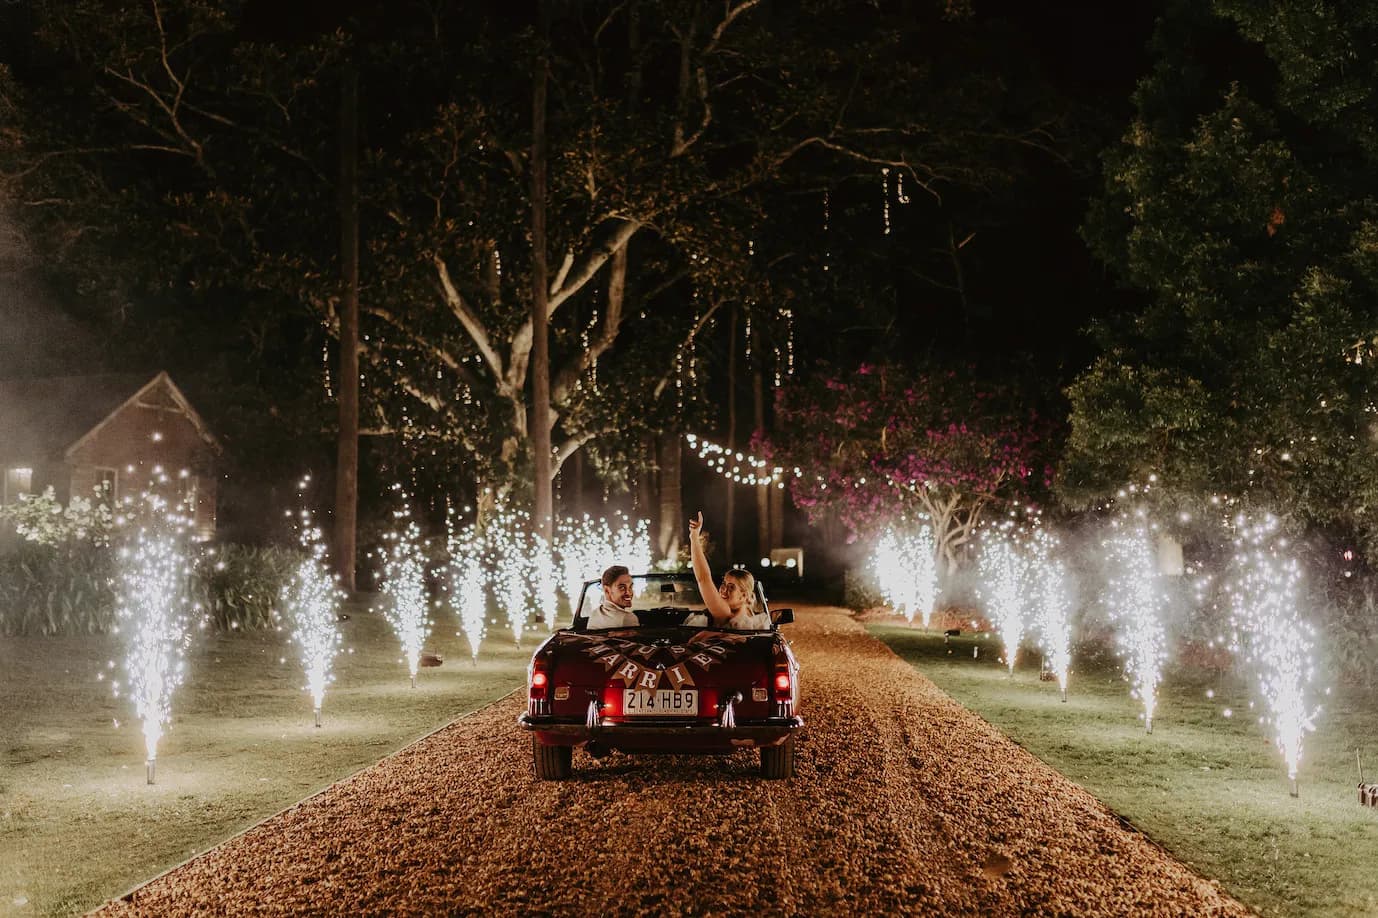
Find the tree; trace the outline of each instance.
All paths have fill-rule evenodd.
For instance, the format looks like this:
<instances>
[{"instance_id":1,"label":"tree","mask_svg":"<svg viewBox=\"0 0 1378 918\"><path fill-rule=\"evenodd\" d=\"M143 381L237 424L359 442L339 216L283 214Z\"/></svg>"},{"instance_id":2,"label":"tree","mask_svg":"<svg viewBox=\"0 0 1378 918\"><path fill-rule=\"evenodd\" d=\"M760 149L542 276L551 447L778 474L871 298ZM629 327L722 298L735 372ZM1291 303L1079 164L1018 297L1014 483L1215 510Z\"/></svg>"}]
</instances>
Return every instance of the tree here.
<instances>
[{"instance_id":1,"label":"tree","mask_svg":"<svg viewBox=\"0 0 1378 918\"><path fill-rule=\"evenodd\" d=\"M1378 64L1368 52L1378 34L1378 7L1366 3L1292 8L1222 0L1209 5L1175 3L1161 22L1154 44L1160 61L1135 94L1136 116L1121 142L1105 154L1106 189L1090 213L1085 233L1097 255L1148 298L1143 308L1094 330L1101 355L1071 388L1071 433L1057 486L1068 503L1084 506L1154 474L1165 499L1186 505L1223 494L1268 504L1272 509L1362 537L1371 555L1378 543L1373 517L1378 481L1371 414L1378 397L1372 366L1376 340L1372 303L1378 281L1378 134L1373 113L1378 102Z\"/></svg>"},{"instance_id":2,"label":"tree","mask_svg":"<svg viewBox=\"0 0 1378 918\"><path fill-rule=\"evenodd\" d=\"M1043 440L1037 415L1003 390L980 382L969 370L934 368L914 373L896 365L861 365L854 374L820 374L818 379L780 389L776 407L778 433L767 442L759 442L776 466L795 474L789 478L792 499L816 523L835 518L856 538L872 538L900 517L927 517L934 529L937 553L952 571L978 523L994 507L1031 498L1044 484L1037 451Z\"/></svg>"},{"instance_id":3,"label":"tree","mask_svg":"<svg viewBox=\"0 0 1378 918\"><path fill-rule=\"evenodd\" d=\"M252 7L201 0L157 0L112 12L102 2L35 2L37 54L81 77L58 84L35 66L7 86L26 118L0 153L40 235L65 241L63 267L106 283L108 300L131 313L184 310L189 296L209 312L248 299L275 313L300 304L333 335L341 334L338 253L316 225L334 202L334 90L346 65L360 73L360 167L363 424L415 464L463 463L477 480L506 488L530 485L533 260L530 235L530 91L525 81L494 80L514 60L530 60L536 27L525 8L469 8L460 13L421 4L403 5L355 24L348 34L294 36L252 25ZM957 49L970 39L969 21L947 4L912 1L883 13L868 3L822 0L793 5L634 2L552 3L548 110L550 283L543 285L551 331L552 475L573 451L587 445L594 465L607 471L642 431L657 431L694 401L683 370L693 365L691 344L726 303L744 303L760 285L749 253L766 188L859 176L903 176L914 195L982 184L1009 169L997 151L1046 143L1044 123L1000 121L1001 81L970 72Z\"/></svg>"}]
</instances>

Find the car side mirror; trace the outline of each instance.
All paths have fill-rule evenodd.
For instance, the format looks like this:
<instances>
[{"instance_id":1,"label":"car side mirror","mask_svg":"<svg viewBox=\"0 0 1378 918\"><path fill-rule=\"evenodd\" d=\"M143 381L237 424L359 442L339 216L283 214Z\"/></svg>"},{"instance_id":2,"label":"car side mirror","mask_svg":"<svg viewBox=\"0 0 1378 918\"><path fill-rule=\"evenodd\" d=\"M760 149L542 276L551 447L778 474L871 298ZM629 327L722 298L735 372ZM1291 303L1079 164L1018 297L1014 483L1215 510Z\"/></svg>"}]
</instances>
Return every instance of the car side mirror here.
<instances>
[{"instance_id":1,"label":"car side mirror","mask_svg":"<svg viewBox=\"0 0 1378 918\"><path fill-rule=\"evenodd\" d=\"M792 608L780 608L771 610L770 615L773 624L777 626L792 623L794 619Z\"/></svg>"}]
</instances>

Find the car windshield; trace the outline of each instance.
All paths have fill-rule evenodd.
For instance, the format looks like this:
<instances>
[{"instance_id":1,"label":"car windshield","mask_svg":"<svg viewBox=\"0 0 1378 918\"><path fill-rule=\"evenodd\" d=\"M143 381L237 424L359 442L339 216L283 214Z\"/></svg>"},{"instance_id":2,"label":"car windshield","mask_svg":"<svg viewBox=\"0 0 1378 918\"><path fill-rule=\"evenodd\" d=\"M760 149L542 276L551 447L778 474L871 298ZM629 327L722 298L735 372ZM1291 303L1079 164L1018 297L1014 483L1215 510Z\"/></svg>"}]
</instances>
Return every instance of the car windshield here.
<instances>
[{"instance_id":1,"label":"car windshield","mask_svg":"<svg viewBox=\"0 0 1378 918\"><path fill-rule=\"evenodd\" d=\"M632 575L633 596L632 611L643 611L655 609L667 609L701 611L705 609L706 605L694 579L683 575L667 574ZM587 617L603 601L602 583L595 581L586 585L581 601L580 615Z\"/></svg>"}]
</instances>

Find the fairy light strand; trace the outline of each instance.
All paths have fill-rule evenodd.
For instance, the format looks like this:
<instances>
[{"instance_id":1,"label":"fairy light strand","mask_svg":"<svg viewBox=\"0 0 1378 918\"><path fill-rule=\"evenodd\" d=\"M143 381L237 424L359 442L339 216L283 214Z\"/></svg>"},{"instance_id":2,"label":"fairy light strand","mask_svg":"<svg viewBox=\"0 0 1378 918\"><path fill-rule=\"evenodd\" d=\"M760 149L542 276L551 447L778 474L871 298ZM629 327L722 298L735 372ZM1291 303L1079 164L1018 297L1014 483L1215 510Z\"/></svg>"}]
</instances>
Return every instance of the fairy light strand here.
<instances>
[{"instance_id":1,"label":"fairy light strand","mask_svg":"<svg viewBox=\"0 0 1378 918\"><path fill-rule=\"evenodd\" d=\"M786 477L799 477L802 473L798 467L791 469L773 465L764 460L740 451L732 450L693 434L686 434L685 439L689 447L713 470L735 482L756 486L773 486L783 490Z\"/></svg>"}]
</instances>

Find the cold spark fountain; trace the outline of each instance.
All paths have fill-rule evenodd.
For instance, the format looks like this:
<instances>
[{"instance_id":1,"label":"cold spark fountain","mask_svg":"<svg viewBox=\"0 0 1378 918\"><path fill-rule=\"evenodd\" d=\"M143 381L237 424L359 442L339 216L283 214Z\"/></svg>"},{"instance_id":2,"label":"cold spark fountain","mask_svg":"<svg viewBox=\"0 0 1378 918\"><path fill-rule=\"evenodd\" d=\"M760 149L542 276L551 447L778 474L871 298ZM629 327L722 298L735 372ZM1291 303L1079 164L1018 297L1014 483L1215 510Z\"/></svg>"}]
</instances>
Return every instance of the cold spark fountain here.
<instances>
[{"instance_id":1,"label":"cold spark fountain","mask_svg":"<svg viewBox=\"0 0 1378 918\"><path fill-rule=\"evenodd\" d=\"M1071 607L1066 567L1056 556L1059 546L1055 537L1040 528L1035 534L1033 545L1034 556L1030 571L1034 579L1032 595L1035 608L1033 617L1048 669L1055 675L1059 685L1062 701L1066 703L1071 657L1071 630L1069 618Z\"/></svg>"},{"instance_id":2,"label":"cold spark fountain","mask_svg":"<svg viewBox=\"0 0 1378 918\"><path fill-rule=\"evenodd\" d=\"M600 577L603 570L611 564L623 564L638 573L651 568L651 552L648 523L644 520L633 521L619 514L616 528L605 518L592 518L586 514L581 519L565 518L561 521L556 547L561 569L561 589L569 600L571 615L576 610L584 584Z\"/></svg>"},{"instance_id":3,"label":"cold spark fountain","mask_svg":"<svg viewBox=\"0 0 1378 918\"><path fill-rule=\"evenodd\" d=\"M343 640L339 630L339 613L344 594L326 562L326 550L321 529L313 525L309 511L303 510L299 513L298 540L307 554L298 565L289 582L283 586L280 602L292 627L292 639L298 647L307 682L306 688L313 700L315 727L321 728L322 706L326 688L333 680L332 671L333 663L342 646Z\"/></svg>"},{"instance_id":4,"label":"cold spark fountain","mask_svg":"<svg viewBox=\"0 0 1378 918\"><path fill-rule=\"evenodd\" d=\"M461 625L461 633L466 639L471 651L471 661L476 664L480 645L486 631L487 594L484 575L485 565L482 537L473 526L460 527L452 516L447 522L447 544L449 559L447 574L447 585L451 601Z\"/></svg>"},{"instance_id":5,"label":"cold spark fountain","mask_svg":"<svg viewBox=\"0 0 1378 918\"><path fill-rule=\"evenodd\" d=\"M902 612L911 625L916 615L921 616L923 627L928 627L938 591L936 559L936 549L931 529L925 524L897 529L888 528L877 544L872 564L879 588L885 601L897 612Z\"/></svg>"},{"instance_id":6,"label":"cold spark fountain","mask_svg":"<svg viewBox=\"0 0 1378 918\"><path fill-rule=\"evenodd\" d=\"M1104 547L1113 566L1108 581L1107 599L1111 617L1117 626L1117 640L1124 662L1126 677L1131 685L1131 695L1142 703L1146 732L1152 734L1157 691L1166 654L1166 636L1163 618L1165 601L1156 579L1157 568L1149 532L1141 520L1130 521L1116 520Z\"/></svg>"},{"instance_id":7,"label":"cold spark fountain","mask_svg":"<svg viewBox=\"0 0 1378 918\"><path fill-rule=\"evenodd\" d=\"M156 495L143 494L138 504L128 503L120 521L131 527L118 553L115 587L118 628L126 640L125 670L128 690L141 723L146 749L146 781L154 784L157 746L170 716L171 697L185 673L184 655L190 640L191 608L186 586L191 573L188 545L189 521Z\"/></svg>"},{"instance_id":8,"label":"cold spark fountain","mask_svg":"<svg viewBox=\"0 0 1378 918\"><path fill-rule=\"evenodd\" d=\"M1009 672L1013 674L1018 650L1024 631L1024 597L1027 563L1006 527L999 530L987 530L983 536L979 566L983 583L981 594L1001 636Z\"/></svg>"},{"instance_id":9,"label":"cold spark fountain","mask_svg":"<svg viewBox=\"0 0 1378 918\"><path fill-rule=\"evenodd\" d=\"M1287 555L1288 541L1280 532L1279 520L1271 515L1254 522L1242 515L1234 518L1235 550L1225 591L1229 599L1233 631L1232 650L1240 654L1255 671L1258 689L1268 709L1275 743L1286 764L1292 797L1298 796L1298 772L1305 733L1314 729L1319 709L1308 702L1308 687L1316 675L1312 655L1315 639L1314 628L1300 618L1299 601L1301 573L1297 560Z\"/></svg>"},{"instance_id":10,"label":"cold spark fountain","mask_svg":"<svg viewBox=\"0 0 1378 918\"><path fill-rule=\"evenodd\" d=\"M409 503L393 513L399 528L383 535L386 547L380 550L383 560L383 574L384 614L399 638L409 670L411 685L415 687L421 650L429 634L430 624L427 612L424 557L419 526L412 517Z\"/></svg>"},{"instance_id":11,"label":"cold spark fountain","mask_svg":"<svg viewBox=\"0 0 1378 918\"><path fill-rule=\"evenodd\" d=\"M499 501L486 524L484 532L489 569L494 572L498 604L505 614L515 643L519 646L530 607L534 599L532 587L536 579L533 538L530 532L529 515Z\"/></svg>"}]
</instances>

